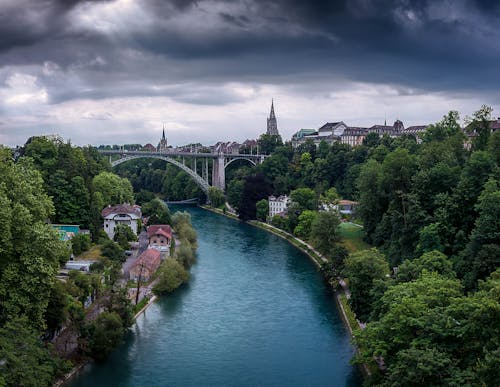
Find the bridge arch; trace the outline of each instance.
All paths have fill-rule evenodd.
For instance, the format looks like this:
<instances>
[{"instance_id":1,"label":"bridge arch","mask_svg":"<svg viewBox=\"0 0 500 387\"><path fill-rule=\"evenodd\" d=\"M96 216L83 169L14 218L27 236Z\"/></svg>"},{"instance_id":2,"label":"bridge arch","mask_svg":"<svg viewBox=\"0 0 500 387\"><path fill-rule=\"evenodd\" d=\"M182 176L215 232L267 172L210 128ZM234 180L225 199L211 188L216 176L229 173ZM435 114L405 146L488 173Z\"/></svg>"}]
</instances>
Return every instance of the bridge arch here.
<instances>
[{"instance_id":1,"label":"bridge arch","mask_svg":"<svg viewBox=\"0 0 500 387\"><path fill-rule=\"evenodd\" d=\"M249 158L245 157L236 157L231 159L225 163L224 168L226 168L233 162L239 160L244 160L255 166L257 165L255 161Z\"/></svg>"},{"instance_id":2,"label":"bridge arch","mask_svg":"<svg viewBox=\"0 0 500 387\"><path fill-rule=\"evenodd\" d=\"M204 179L191 169L185 165L170 157L166 156L153 154L149 155L145 154L139 155L128 155L126 156L111 162L111 166L114 167L120 164L127 162L131 160L143 158L151 158L163 160L167 162L176 166L184 171L190 176L191 176L198 186L202 189L204 193L208 195L209 184Z\"/></svg>"}]
</instances>

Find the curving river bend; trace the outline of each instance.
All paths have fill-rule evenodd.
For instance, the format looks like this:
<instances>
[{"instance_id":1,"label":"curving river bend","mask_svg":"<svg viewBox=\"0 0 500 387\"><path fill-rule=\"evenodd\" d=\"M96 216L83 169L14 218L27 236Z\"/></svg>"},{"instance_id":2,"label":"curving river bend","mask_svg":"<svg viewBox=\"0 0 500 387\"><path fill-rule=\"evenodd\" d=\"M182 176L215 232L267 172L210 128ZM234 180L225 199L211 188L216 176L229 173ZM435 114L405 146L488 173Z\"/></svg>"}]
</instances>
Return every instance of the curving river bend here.
<instances>
[{"instance_id":1,"label":"curving river bend","mask_svg":"<svg viewBox=\"0 0 500 387\"><path fill-rule=\"evenodd\" d=\"M140 317L125 341L104 364L94 365L68 385L75 386L361 386L361 376L357 368L348 363L354 352L337 310L333 296L328 293L319 273L305 255L282 239L266 232L198 208L184 208L192 214L192 222L198 233L198 262L191 269L191 279L188 285L155 303Z\"/></svg>"}]
</instances>

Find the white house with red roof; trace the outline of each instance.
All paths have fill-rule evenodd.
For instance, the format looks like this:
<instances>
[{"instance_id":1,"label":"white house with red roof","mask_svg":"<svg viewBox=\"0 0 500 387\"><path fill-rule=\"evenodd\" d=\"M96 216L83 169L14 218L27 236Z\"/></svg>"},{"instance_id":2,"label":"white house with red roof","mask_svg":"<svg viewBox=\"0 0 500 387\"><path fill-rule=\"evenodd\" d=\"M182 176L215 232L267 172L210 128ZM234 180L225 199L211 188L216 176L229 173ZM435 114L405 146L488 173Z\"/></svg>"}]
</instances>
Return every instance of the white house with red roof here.
<instances>
[{"instance_id":1,"label":"white house with red roof","mask_svg":"<svg viewBox=\"0 0 500 387\"><path fill-rule=\"evenodd\" d=\"M164 252L169 253L172 239L172 229L170 225L152 225L147 228L147 232L149 243L149 248L155 249Z\"/></svg>"},{"instance_id":2,"label":"white house with red roof","mask_svg":"<svg viewBox=\"0 0 500 387\"><path fill-rule=\"evenodd\" d=\"M129 226L136 235L138 230L138 223L142 216L141 207L137 205L133 205L126 203L118 205L105 207L101 212L101 214L104 219L103 227L110 239L114 239L115 228L117 225L122 224Z\"/></svg>"}]
</instances>

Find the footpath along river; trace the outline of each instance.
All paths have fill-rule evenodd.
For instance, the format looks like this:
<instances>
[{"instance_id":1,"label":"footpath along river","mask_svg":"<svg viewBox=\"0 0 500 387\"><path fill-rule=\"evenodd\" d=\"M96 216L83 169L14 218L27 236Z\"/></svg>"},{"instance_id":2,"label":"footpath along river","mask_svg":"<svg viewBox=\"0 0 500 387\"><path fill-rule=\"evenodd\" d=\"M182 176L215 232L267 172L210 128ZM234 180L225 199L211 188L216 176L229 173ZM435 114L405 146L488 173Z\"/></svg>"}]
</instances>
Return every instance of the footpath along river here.
<instances>
[{"instance_id":1,"label":"footpath along river","mask_svg":"<svg viewBox=\"0 0 500 387\"><path fill-rule=\"evenodd\" d=\"M334 297L329 293L314 265L305 255L285 241L264 231L198 208L185 207L191 214L193 224L198 234L198 261L191 269L191 282L170 296L161 298L140 317L123 344L102 364L94 364L69 384L69 386L323 386L361 386L362 378L357 368L348 364L354 350L336 307Z\"/></svg>"}]
</instances>

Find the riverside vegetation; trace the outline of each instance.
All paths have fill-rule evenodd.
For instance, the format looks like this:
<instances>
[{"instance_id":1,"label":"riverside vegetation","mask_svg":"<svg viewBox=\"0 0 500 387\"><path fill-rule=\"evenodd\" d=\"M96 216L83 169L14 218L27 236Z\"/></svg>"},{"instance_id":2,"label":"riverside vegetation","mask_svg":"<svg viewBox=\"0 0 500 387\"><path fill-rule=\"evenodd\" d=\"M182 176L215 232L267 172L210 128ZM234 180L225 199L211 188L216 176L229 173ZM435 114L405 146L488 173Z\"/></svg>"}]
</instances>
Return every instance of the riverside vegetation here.
<instances>
[{"instance_id":1,"label":"riverside vegetation","mask_svg":"<svg viewBox=\"0 0 500 387\"><path fill-rule=\"evenodd\" d=\"M53 141L42 137L33 137L20 150L20 155L14 162L10 149L0 147L0 198L2 219L0 230L0 386L48 386L78 363L89 357L102 361L121 341L125 332L133 323L134 308L120 283L122 263L125 259L124 250L135 237L129 227L118 227L114 242L102 231L101 209L106 205L134 201L134 193L130 182L110 172L111 166L91 147L76 147L58 140ZM156 200L151 200L143 205L152 223L165 222L178 228L182 247L177 254L182 282L188 279L186 268L195 262L196 234L191 226L188 214L178 213L171 216L165 204ZM91 268L90 276L78 271L70 271L63 281L57 279L59 269L69 258L71 253L97 261ZM90 235L79 234L69 242L64 242L47 222L77 224L90 230ZM171 259L160 271L157 291L162 294L161 283L166 282L170 291L181 284L161 277L176 260Z\"/></svg>"},{"instance_id":2,"label":"riverside vegetation","mask_svg":"<svg viewBox=\"0 0 500 387\"><path fill-rule=\"evenodd\" d=\"M460 129L458 112L450 112L439 122L429 126L418 142L413 135L394 139L371 134L356 149L345 145L307 142L294 149L278 140L269 157L258 167L244 167L228 174L227 199L242 220L255 219L266 220L268 195L290 194L292 201L287 215L268 219L272 224L309 242L330 260L323 268L326 278L346 277L352 294L349 303L358 319L366 323L366 329L354 331L354 341L360 349L353 361L366 364L375 371L366 384L398 386L445 385L499 385L500 343L500 222L500 132L490 132L491 109L484 106L467 121L466 130L475 133L470 142ZM332 212L317 212L318 202L329 206L340 197L359 201L358 216L364 227L364 241L356 240Z\"/></svg>"},{"instance_id":3,"label":"riverside vegetation","mask_svg":"<svg viewBox=\"0 0 500 387\"><path fill-rule=\"evenodd\" d=\"M419 142L414 136L403 136L395 139L369 134L360 146L353 148L343 144L305 143L295 149L278 138L261 137L259 145L271 155L260 165L252 168L235 162L227 172L227 200L243 220L262 218L268 194L291 194L293 202L286 217L270 219L272 224L307 240L330 260L323 270L328 276L346 276L351 292L350 305L358 318L366 323L366 329L354 331L354 340L360 350L354 361L374 364L378 370L367 383L377 385L497 385L500 378L498 367L500 360L500 222L500 132L492 133L489 126L491 109L483 107L468 121L467 130L476 133L469 147L459 124L458 112L450 112L440 122L429 126ZM56 376L66 371L71 364L53 355L55 348L50 342L63 325L70 331L80 332L77 344L83 354L103 355L121 339L121 333L131 324L132 306L116 283L123 255L121 247L100 233L100 211L105 205L134 200L146 208L156 196L172 199L198 196L200 192L183 172L178 172L158 161L126 163L118 167L120 177L110 172L110 165L91 147L74 147L70 144L34 137L23 147L21 157L14 162L8 149L0 149L0 210L3 216L0 226L0 385L50 385ZM46 223L47 219L62 223L77 223L90 230L90 240L75 241L75 252L94 244L89 253L107 256L94 268L95 276L70 275L65 284L55 280L58 267L68 258L70 250ZM317 204L336 200L337 196L359 201L358 215L364 227L364 242L374 248L356 251L363 243L342 243L345 232L336 216L317 210ZM101 299L105 312L89 322L82 304L88 297ZM188 232L180 246L178 260L185 268L193 258L189 251L181 252L182 246L193 245ZM186 279L185 273L164 280L175 284ZM160 293L169 292L172 286L155 289ZM66 346L73 346L72 336L68 334ZM111 344L102 343L109 333Z\"/></svg>"}]
</instances>

